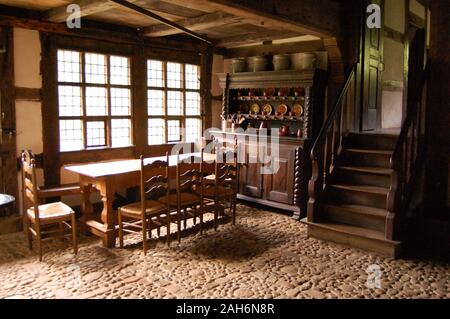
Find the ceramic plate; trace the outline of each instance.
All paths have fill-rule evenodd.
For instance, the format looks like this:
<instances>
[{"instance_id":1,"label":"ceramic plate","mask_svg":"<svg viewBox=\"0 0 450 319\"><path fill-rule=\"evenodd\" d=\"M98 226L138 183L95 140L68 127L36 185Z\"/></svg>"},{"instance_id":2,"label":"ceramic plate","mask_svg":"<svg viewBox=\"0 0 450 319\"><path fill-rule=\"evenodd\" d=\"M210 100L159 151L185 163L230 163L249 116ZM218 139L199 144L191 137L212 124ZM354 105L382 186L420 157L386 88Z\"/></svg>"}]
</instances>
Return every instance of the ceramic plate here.
<instances>
[{"instance_id":1,"label":"ceramic plate","mask_svg":"<svg viewBox=\"0 0 450 319\"><path fill-rule=\"evenodd\" d=\"M297 103L296 103L293 105L292 112L295 116L301 116L303 113L303 106L301 104Z\"/></svg>"},{"instance_id":2,"label":"ceramic plate","mask_svg":"<svg viewBox=\"0 0 450 319\"><path fill-rule=\"evenodd\" d=\"M250 110L253 114L258 114L260 111L260 106L257 104L255 103L251 105Z\"/></svg>"},{"instance_id":3,"label":"ceramic plate","mask_svg":"<svg viewBox=\"0 0 450 319\"><path fill-rule=\"evenodd\" d=\"M288 111L288 107L284 104L280 104L277 109L277 113L280 115L285 115L287 112Z\"/></svg>"},{"instance_id":4,"label":"ceramic plate","mask_svg":"<svg viewBox=\"0 0 450 319\"><path fill-rule=\"evenodd\" d=\"M249 108L247 104L245 103L244 103L240 105L239 110L242 114L248 114L249 110Z\"/></svg>"},{"instance_id":5,"label":"ceramic plate","mask_svg":"<svg viewBox=\"0 0 450 319\"><path fill-rule=\"evenodd\" d=\"M273 110L272 106L269 104L265 104L262 109L262 112L266 113L266 115L271 115Z\"/></svg>"}]
</instances>

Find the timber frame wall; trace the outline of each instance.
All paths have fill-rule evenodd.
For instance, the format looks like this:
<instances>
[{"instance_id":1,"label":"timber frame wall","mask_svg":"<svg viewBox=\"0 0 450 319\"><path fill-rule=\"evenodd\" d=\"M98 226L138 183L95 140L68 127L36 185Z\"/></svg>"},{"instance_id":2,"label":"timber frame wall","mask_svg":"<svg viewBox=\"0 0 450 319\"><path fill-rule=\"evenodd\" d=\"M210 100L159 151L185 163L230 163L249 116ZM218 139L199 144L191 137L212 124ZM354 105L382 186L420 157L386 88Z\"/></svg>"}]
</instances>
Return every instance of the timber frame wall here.
<instances>
[{"instance_id":1,"label":"timber frame wall","mask_svg":"<svg viewBox=\"0 0 450 319\"><path fill-rule=\"evenodd\" d=\"M59 35L45 32L40 33L42 50L41 71L43 80L42 91L42 113L44 149L44 177L46 186L60 184L60 170L63 165L74 163L82 163L103 160L122 158L135 158L140 155L149 156L155 156L163 154L171 149L174 143L148 146L147 141L147 59L156 59L167 61L200 65L201 79L201 85L200 90L202 107L201 112L202 116L203 128L209 127L211 120L211 103L210 88L213 51L207 46L202 47L200 51L187 49L180 51L178 46L171 49L142 42L132 43L116 43L109 41L80 37ZM129 57L131 62L132 108L132 124L133 146L118 148L110 148L64 152L59 152L59 137L57 82L57 65L56 58L58 49L64 49L84 51L108 54L115 54Z\"/></svg>"}]
</instances>

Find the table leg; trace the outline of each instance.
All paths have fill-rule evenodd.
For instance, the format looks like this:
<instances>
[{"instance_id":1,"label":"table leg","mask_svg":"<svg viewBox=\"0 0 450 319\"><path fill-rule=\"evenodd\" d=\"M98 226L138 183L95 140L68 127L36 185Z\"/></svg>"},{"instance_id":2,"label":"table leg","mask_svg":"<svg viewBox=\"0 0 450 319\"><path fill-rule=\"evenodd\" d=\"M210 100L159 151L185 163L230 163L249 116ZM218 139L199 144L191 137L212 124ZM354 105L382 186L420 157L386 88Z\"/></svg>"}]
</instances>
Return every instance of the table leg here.
<instances>
[{"instance_id":1,"label":"table leg","mask_svg":"<svg viewBox=\"0 0 450 319\"><path fill-rule=\"evenodd\" d=\"M114 196L114 190L111 184L105 183L101 186L100 192L102 199L103 205L103 209L101 215L101 219L104 225L105 234L102 238L104 246L110 248L115 247L116 233L116 224L117 224L115 215L112 204Z\"/></svg>"},{"instance_id":2,"label":"table leg","mask_svg":"<svg viewBox=\"0 0 450 319\"><path fill-rule=\"evenodd\" d=\"M90 199L91 195L92 184L80 182L81 192L82 196L81 211L82 215L80 219L82 228L81 226L80 232L81 230L84 234L88 233L88 229L86 226L86 222L92 219L92 215L94 211L93 206Z\"/></svg>"}]
</instances>

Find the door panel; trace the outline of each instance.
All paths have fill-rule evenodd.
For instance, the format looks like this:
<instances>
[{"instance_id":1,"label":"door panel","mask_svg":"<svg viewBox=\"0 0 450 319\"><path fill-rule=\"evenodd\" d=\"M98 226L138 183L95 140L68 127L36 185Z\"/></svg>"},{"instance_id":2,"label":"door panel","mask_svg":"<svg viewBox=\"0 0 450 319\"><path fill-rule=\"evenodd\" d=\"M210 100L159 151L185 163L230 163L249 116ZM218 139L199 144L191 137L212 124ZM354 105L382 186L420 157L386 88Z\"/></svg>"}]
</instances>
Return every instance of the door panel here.
<instances>
[{"instance_id":1,"label":"door panel","mask_svg":"<svg viewBox=\"0 0 450 319\"><path fill-rule=\"evenodd\" d=\"M240 193L244 195L258 198L262 198L262 183L260 165L258 162L258 157L256 152L249 153L248 146L247 147L246 154L248 154L245 165L241 165L239 183Z\"/></svg>"},{"instance_id":2,"label":"door panel","mask_svg":"<svg viewBox=\"0 0 450 319\"><path fill-rule=\"evenodd\" d=\"M264 185L264 191L266 199L273 201L291 205L293 205L293 191L294 173L295 153L295 149L285 149L281 148L279 158L276 160L279 165L279 169L277 173L265 176Z\"/></svg>"},{"instance_id":3,"label":"door panel","mask_svg":"<svg viewBox=\"0 0 450 319\"><path fill-rule=\"evenodd\" d=\"M383 28L368 28L366 24L364 36L363 67L363 92L362 115L362 131L374 130L380 127L380 120L381 116L380 112L381 108L381 75L383 64ZM383 5L381 0L368 0L366 5L373 4Z\"/></svg>"}]
</instances>

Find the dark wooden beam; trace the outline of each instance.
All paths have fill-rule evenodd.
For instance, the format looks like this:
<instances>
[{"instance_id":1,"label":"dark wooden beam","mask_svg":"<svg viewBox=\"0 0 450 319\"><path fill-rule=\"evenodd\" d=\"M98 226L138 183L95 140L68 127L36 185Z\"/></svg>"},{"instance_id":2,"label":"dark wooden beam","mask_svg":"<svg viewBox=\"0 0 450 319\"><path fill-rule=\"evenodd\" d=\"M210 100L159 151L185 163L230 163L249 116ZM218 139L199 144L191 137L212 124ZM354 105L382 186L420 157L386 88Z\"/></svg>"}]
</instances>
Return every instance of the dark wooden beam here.
<instances>
[{"instance_id":1,"label":"dark wooden beam","mask_svg":"<svg viewBox=\"0 0 450 319\"><path fill-rule=\"evenodd\" d=\"M242 18L220 12L215 12L213 13L207 14L193 18L189 18L177 21L176 23L181 26L187 28L192 31L198 31L225 25L238 22L242 20ZM154 37L161 37L175 34L182 33L182 31L173 27L163 24L159 24L146 27L143 30L144 35Z\"/></svg>"},{"instance_id":2,"label":"dark wooden beam","mask_svg":"<svg viewBox=\"0 0 450 319\"><path fill-rule=\"evenodd\" d=\"M124 0L110 0L120 5L135 11L139 13L159 21L164 24L171 27L179 30L191 36L209 44L212 44L211 40L207 39L206 37L188 29L176 23L162 17L146 9L139 6L133 4Z\"/></svg>"},{"instance_id":3,"label":"dark wooden beam","mask_svg":"<svg viewBox=\"0 0 450 319\"><path fill-rule=\"evenodd\" d=\"M15 87L15 99L17 100L32 101L40 101L42 100L41 93L41 89L35 88L34 88Z\"/></svg>"},{"instance_id":4,"label":"dark wooden beam","mask_svg":"<svg viewBox=\"0 0 450 319\"><path fill-rule=\"evenodd\" d=\"M288 43L276 44L259 45L225 49L224 56L225 58L229 58L248 57L262 55L286 54L295 53L309 52L320 51L325 50L324 45L322 40L315 40L311 41L300 41Z\"/></svg>"},{"instance_id":5,"label":"dark wooden beam","mask_svg":"<svg viewBox=\"0 0 450 319\"><path fill-rule=\"evenodd\" d=\"M167 2L198 10L219 11L238 16L243 18L244 22L274 30L283 30L322 37L329 37L336 36L340 31L340 3L330 0L266 0L262 2L259 0L197 0L193 1L179 0L164 0Z\"/></svg>"},{"instance_id":6,"label":"dark wooden beam","mask_svg":"<svg viewBox=\"0 0 450 319\"><path fill-rule=\"evenodd\" d=\"M171 49L175 47L180 50L185 51L192 51L199 52L203 49L198 41L191 41L183 39L183 46L180 46L180 39L174 40L163 38L152 38L144 37L141 32L133 28L106 23L102 23L90 20L83 20L83 27L80 29L69 29L65 24L46 21L42 21L39 12L0 5L0 26L7 26L35 30L48 33L52 33L77 37L102 40L108 41L112 43L131 44L145 44L150 46Z\"/></svg>"},{"instance_id":7,"label":"dark wooden beam","mask_svg":"<svg viewBox=\"0 0 450 319\"><path fill-rule=\"evenodd\" d=\"M284 39L294 37L301 36L302 34L284 31L274 30L276 31L254 32L250 33L242 34L221 39L216 42L215 45L221 47L228 47L237 46L242 44L246 44L257 43L272 40Z\"/></svg>"}]
</instances>

